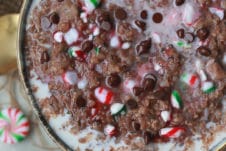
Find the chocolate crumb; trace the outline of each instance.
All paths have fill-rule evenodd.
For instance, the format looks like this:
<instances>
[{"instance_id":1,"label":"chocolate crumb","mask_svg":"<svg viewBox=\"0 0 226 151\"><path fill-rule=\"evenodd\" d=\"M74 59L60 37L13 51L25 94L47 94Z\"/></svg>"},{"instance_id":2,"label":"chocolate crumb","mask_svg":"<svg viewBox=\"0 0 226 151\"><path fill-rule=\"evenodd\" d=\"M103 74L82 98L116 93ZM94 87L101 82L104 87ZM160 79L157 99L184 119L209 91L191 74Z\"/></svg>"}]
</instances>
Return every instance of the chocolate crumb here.
<instances>
[{"instance_id":1,"label":"chocolate crumb","mask_svg":"<svg viewBox=\"0 0 226 151\"><path fill-rule=\"evenodd\" d=\"M40 61L42 65L43 63L44 65L44 63L49 61L50 59L49 55L47 51L43 51L45 52L42 52Z\"/></svg>"},{"instance_id":2,"label":"chocolate crumb","mask_svg":"<svg viewBox=\"0 0 226 151\"><path fill-rule=\"evenodd\" d=\"M129 99L126 104L127 104L128 109L132 110L137 108L138 106L137 102L135 102L137 101L133 99Z\"/></svg>"}]
</instances>

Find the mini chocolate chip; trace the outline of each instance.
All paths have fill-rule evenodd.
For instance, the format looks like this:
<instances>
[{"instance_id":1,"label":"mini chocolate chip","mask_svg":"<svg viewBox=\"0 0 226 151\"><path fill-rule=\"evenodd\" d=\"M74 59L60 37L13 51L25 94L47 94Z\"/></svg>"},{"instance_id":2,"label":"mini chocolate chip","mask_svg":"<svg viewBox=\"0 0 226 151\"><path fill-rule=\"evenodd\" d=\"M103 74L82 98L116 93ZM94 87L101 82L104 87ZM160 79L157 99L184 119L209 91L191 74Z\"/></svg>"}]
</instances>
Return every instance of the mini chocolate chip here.
<instances>
[{"instance_id":1,"label":"mini chocolate chip","mask_svg":"<svg viewBox=\"0 0 226 151\"><path fill-rule=\"evenodd\" d=\"M192 43L195 39L195 35L192 33L191 32L187 32L186 34L185 32L185 37L184 38L188 43Z\"/></svg>"},{"instance_id":2,"label":"mini chocolate chip","mask_svg":"<svg viewBox=\"0 0 226 151\"><path fill-rule=\"evenodd\" d=\"M144 90L153 90L155 88L156 82L156 78L153 74L149 74L145 76L144 79L143 84Z\"/></svg>"},{"instance_id":3,"label":"mini chocolate chip","mask_svg":"<svg viewBox=\"0 0 226 151\"><path fill-rule=\"evenodd\" d=\"M146 31L146 23L144 21L136 20L135 23L138 27L144 31L145 29Z\"/></svg>"},{"instance_id":4,"label":"mini chocolate chip","mask_svg":"<svg viewBox=\"0 0 226 151\"><path fill-rule=\"evenodd\" d=\"M133 90L133 94L136 96L142 95L140 94L143 92L143 88L139 87L134 87Z\"/></svg>"},{"instance_id":5,"label":"mini chocolate chip","mask_svg":"<svg viewBox=\"0 0 226 151\"><path fill-rule=\"evenodd\" d=\"M111 29L111 25L110 22L104 21L100 24L100 28L106 31L109 31Z\"/></svg>"},{"instance_id":6,"label":"mini chocolate chip","mask_svg":"<svg viewBox=\"0 0 226 151\"><path fill-rule=\"evenodd\" d=\"M43 63L44 65L44 63L49 61L50 59L49 55L47 51L43 51L45 52L42 52L40 61L42 65Z\"/></svg>"},{"instance_id":7,"label":"mini chocolate chip","mask_svg":"<svg viewBox=\"0 0 226 151\"><path fill-rule=\"evenodd\" d=\"M138 105L136 101L133 99L129 99L126 104L127 104L128 109L133 110L133 109L137 109Z\"/></svg>"},{"instance_id":8,"label":"mini chocolate chip","mask_svg":"<svg viewBox=\"0 0 226 151\"><path fill-rule=\"evenodd\" d=\"M140 130L140 124L134 121L133 120L132 125L133 130L138 131Z\"/></svg>"},{"instance_id":9,"label":"mini chocolate chip","mask_svg":"<svg viewBox=\"0 0 226 151\"><path fill-rule=\"evenodd\" d=\"M209 33L208 29L206 28L202 28L197 31L197 36L200 40L204 40L208 37Z\"/></svg>"},{"instance_id":10,"label":"mini chocolate chip","mask_svg":"<svg viewBox=\"0 0 226 151\"><path fill-rule=\"evenodd\" d=\"M140 16L142 19L147 19L148 15L147 11L146 10L142 10L144 11L141 11Z\"/></svg>"},{"instance_id":11,"label":"mini chocolate chip","mask_svg":"<svg viewBox=\"0 0 226 151\"><path fill-rule=\"evenodd\" d=\"M157 23L161 23L163 19L163 15L162 14L157 12L157 13L154 14L152 18L153 22Z\"/></svg>"},{"instance_id":12,"label":"mini chocolate chip","mask_svg":"<svg viewBox=\"0 0 226 151\"><path fill-rule=\"evenodd\" d=\"M179 38L184 38L185 34L185 30L181 28L182 29L177 30L177 34Z\"/></svg>"},{"instance_id":13,"label":"mini chocolate chip","mask_svg":"<svg viewBox=\"0 0 226 151\"><path fill-rule=\"evenodd\" d=\"M55 12L54 12L50 15L50 19L51 23L56 24L58 24L60 20L60 19L59 15Z\"/></svg>"},{"instance_id":14,"label":"mini chocolate chip","mask_svg":"<svg viewBox=\"0 0 226 151\"><path fill-rule=\"evenodd\" d=\"M88 52L92 50L93 48L93 43L90 41L88 40L82 43L82 50L86 52Z\"/></svg>"},{"instance_id":15,"label":"mini chocolate chip","mask_svg":"<svg viewBox=\"0 0 226 151\"><path fill-rule=\"evenodd\" d=\"M207 57L211 55L211 51L206 47L205 46L201 46L196 50L198 51L200 55L205 56Z\"/></svg>"},{"instance_id":16,"label":"mini chocolate chip","mask_svg":"<svg viewBox=\"0 0 226 151\"><path fill-rule=\"evenodd\" d=\"M86 101L82 96L79 96L76 100L76 105L80 108L85 107L87 102Z\"/></svg>"},{"instance_id":17,"label":"mini chocolate chip","mask_svg":"<svg viewBox=\"0 0 226 151\"><path fill-rule=\"evenodd\" d=\"M47 31L51 26L52 25L50 21L47 17L42 17L41 20L41 26L44 31Z\"/></svg>"},{"instance_id":18,"label":"mini chocolate chip","mask_svg":"<svg viewBox=\"0 0 226 151\"><path fill-rule=\"evenodd\" d=\"M115 17L119 20L125 20L127 17L127 13L124 9L120 8L117 8L115 11Z\"/></svg>"},{"instance_id":19,"label":"mini chocolate chip","mask_svg":"<svg viewBox=\"0 0 226 151\"><path fill-rule=\"evenodd\" d=\"M137 45L136 50L137 55L142 55L140 54L148 53L150 48L151 48L152 42L151 38L148 39L140 42L141 43Z\"/></svg>"},{"instance_id":20,"label":"mini chocolate chip","mask_svg":"<svg viewBox=\"0 0 226 151\"><path fill-rule=\"evenodd\" d=\"M111 74L107 77L107 81L106 81L109 86L113 87L117 87L121 82L121 78L120 77L117 73L113 73Z\"/></svg>"},{"instance_id":21,"label":"mini chocolate chip","mask_svg":"<svg viewBox=\"0 0 226 151\"><path fill-rule=\"evenodd\" d=\"M151 142L154 137L154 135L150 132L144 132L143 136L145 144L149 144Z\"/></svg>"},{"instance_id":22,"label":"mini chocolate chip","mask_svg":"<svg viewBox=\"0 0 226 151\"><path fill-rule=\"evenodd\" d=\"M186 1L184 0L176 0L175 2L176 6L180 6Z\"/></svg>"}]
</instances>

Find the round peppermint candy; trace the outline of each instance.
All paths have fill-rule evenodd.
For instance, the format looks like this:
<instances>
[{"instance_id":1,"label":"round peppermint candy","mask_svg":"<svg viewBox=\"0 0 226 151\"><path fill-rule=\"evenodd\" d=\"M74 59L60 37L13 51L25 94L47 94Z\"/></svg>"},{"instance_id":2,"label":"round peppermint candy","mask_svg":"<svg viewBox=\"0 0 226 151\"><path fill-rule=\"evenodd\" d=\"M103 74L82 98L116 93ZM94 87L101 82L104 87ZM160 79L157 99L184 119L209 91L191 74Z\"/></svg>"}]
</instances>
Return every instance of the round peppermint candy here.
<instances>
[{"instance_id":1,"label":"round peppermint candy","mask_svg":"<svg viewBox=\"0 0 226 151\"><path fill-rule=\"evenodd\" d=\"M14 108L5 108L7 109L3 109L0 113L0 141L9 144L14 144L19 142L23 140L28 134L30 125L28 120L25 116L21 110Z\"/></svg>"}]
</instances>

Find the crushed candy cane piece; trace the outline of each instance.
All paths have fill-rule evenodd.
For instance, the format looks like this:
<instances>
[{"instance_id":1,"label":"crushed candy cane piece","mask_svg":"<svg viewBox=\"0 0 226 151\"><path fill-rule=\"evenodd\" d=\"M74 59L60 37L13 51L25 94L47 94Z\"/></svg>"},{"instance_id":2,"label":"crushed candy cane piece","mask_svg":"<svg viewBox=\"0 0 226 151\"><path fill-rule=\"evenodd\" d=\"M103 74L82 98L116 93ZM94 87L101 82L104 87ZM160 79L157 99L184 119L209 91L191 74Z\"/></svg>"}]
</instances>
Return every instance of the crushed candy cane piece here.
<instances>
[{"instance_id":1,"label":"crushed candy cane piece","mask_svg":"<svg viewBox=\"0 0 226 151\"><path fill-rule=\"evenodd\" d=\"M209 10L212 14L217 15L222 21L224 18L224 10L219 8L211 7L209 7Z\"/></svg>"},{"instance_id":2,"label":"crushed candy cane piece","mask_svg":"<svg viewBox=\"0 0 226 151\"><path fill-rule=\"evenodd\" d=\"M208 94L216 90L216 88L213 82L207 81L206 81L202 83L202 87L201 88L203 92Z\"/></svg>"},{"instance_id":3,"label":"crushed candy cane piece","mask_svg":"<svg viewBox=\"0 0 226 151\"><path fill-rule=\"evenodd\" d=\"M70 85L72 85L76 84L78 79L77 74L75 71L68 71L64 73L62 77L63 77L64 82Z\"/></svg>"},{"instance_id":4,"label":"crushed candy cane piece","mask_svg":"<svg viewBox=\"0 0 226 151\"><path fill-rule=\"evenodd\" d=\"M79 81L77 86L78 86L79 89L85 89L88 83L89 82L85 79Z\"/></svg>"},{"instance_id":5,"label":"crushed candy cane piece","mask_svg":"<svg viewBox=\"0 0 226 151\"><path fill-rule=\"evenodd\" d=\"M184 128L180 127L168 127L160 129L159 134L160 136L170 138L177 138L181 136L181 134L186 130Z\"/></svg>"},{"instance_id":6,"label":"crushed candy cane piece","mask_svg":"<svg viewBox=\"0 0 226 151\"><path fill-rule=\"evenodd\" d=\"M111 103L113 99L113 93L107 89L103 87L97 87L94 92L95 96L98 100L99 102L107 105L111 104Z\"/></svg>"},{"instance_id":7,"label":"crushed candy cane piece","mask_svg":"<svg viewBox=\"0 0 226 151\"><path fill-rule=\"evenodd\" d=\"M78 58L84 60L85 60L86 56L84 52L78 47L77 46L73 46L69 48L68 51L69 56L72 57Z\"/></svg>"},{"instance_id":8,"label":"crushed candy cane piece","mask_svg":"<svg viewBox=\"0 0 226 151\"><path fill-rule=\"evenodd\" d=\"M74 28L69 29L64 35L64 38L65 42L69 45L71 45L76 42L77 42L78 38L79 38L79 34L77 30Z\"/></svg>"},{"instance_id":9,"label":"crushed candy cane piece","mask_svg":"<svg viewBox=\"0 0 226 151\"><path fill-rule=\"evenodd\" d=\"M185 82L186 84L192 87L196 87L198 85L199 81L199 80L197 76L198 75L185 73L183 75L182 73L181 81Z\"/></svg>"},{"instance_id":10,"label":"crushed candy cane piece","mask_svg":"<svg viewBox=\"0 0 226 151\"><path fill-rule=\"evenodd\" d=\"M162 118L164 122L168 122L170 119L170 112L168 111L161 111L161 118Z\"/></svg>"},{"instance_id":11,"label":"crushed candy cane piece","mask_svg":"<svg viewBox=\"0 0 226 151\"><path fill-rule=\"evenodd\" d=\"M116 135L117 132L116 127L110 124L106 125L106 127L104 129L105 136L106 135L108 135L112 137L112 136Z\"/></svg>"},{"instance_id":12,"label":"crushed candy cane piece","mask_svg":"<svg viewBox=\"0 0 226 151\"><path fill-rule=\"evenodd\" d=\"M122 49L129 49L131 47L131 43L127 42L124 42L122 45Z\"/></svg>"},{"instance_id":13,"label":"crushed candy cane piece","mask_svg":"<svg viewBox=\"0 0 226 151\"><path fill-rule=\"evenodd\" d=\"M171 95L171 104L174 108L179 109L181 109L183 105L181 97L178 91L174 90L173 91Z\"/></svg>"},{"instance_id":14,"label":"crushed candy cane piece","mask_svg":"<svg viewBox=\"0 0 226 151\"><path fill-rule=\"evenodd\" d=\"M111 115L120 115L118 114L122 115L126 113L126 106L124 104L120 103L116 103L112 104L110 109L111 113Z\"/></svg>"},{"instance_id":15,"label":"crushed candy cane piece","mask_svg":"<svg viewBox=\"0 0 226 151\"><path fill-rule=\"evenodd\" d=\"M87 12L89 12L89 13L93 11L93 10L97 8L100 3L100 0L86 0L84 1Z\"/></svg>"},{"instance_id":16,"label":"crushed candy cane piece","mask_svg":"<svg viewBox=\"0 0 226 151\"><path fill-rule=\"evenodd\" d=\"M129 90L131 91L129 92L132 92L134 87L135 87L136 83L134 80L125 80L124 85L125 88Z\"/></svg>"},{"instance_id":17,"label":"crushed candy cane piece","mask_svg":"<svg viewBox=\"0 0 226 151\"><path fill-rule=\"evenodd\" d=\"M61 43L63 42L64 34L63 32L59 31L58 31L54 33L53 37L56 42Z\"/></svg>"},{"instance_id":18,"label":"crushed candy cane piece","mask_svg":"<svg viewBox=\"0 0 226 151\"><path fill-rule=\"evenodd\" d=\"M183 13L182 19L184 24L188 26L191 26L197 18L195 18L199 15L197 15L194 7L191 3L186 3L185 6Z\"/></svg>"},{"instance_id":19,"label":"crushed candy cane piece","mask_svg":"<svg viewBox=\"0 0 226 151\"><path fill-rule=\"evenodd\" d=\"M93 36L98 36L100 33L100 28L96 27L93 29Z\"/></svg>"},{"instance_id":20,"label":"crushed candy cane piece","mask_svg":"<svg viewBox=\"0 0 226 151\"><path fill-rule=\"evenodd\" d=\"M119 37L115 35L113 35L110 40L110 46L114 48L117 48L121 46L121 41Z\"/></svg>"},{"instance_id":21,"label":"crushed candy cane piece","mask_svg":"<svg viewBox=\"0 0 226 151\"><path fill-rule=\"evenodd\" d=\"M152 38L155 43L160 44L161 43L161 39L159 34L155 32L152 33Z\"/></svg>"}]
</instances>

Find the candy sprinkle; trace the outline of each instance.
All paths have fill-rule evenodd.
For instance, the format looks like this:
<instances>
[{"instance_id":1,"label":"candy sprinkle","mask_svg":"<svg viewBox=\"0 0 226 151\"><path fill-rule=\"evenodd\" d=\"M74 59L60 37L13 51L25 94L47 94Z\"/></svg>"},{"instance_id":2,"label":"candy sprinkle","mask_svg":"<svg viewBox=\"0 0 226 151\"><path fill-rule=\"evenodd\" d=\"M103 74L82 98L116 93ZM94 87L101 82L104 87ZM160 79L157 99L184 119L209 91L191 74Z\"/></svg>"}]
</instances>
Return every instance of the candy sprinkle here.
<instances>
[{"instance_id":1,"label":"candy sprinkle","mask_svg":"<svg viewBox=\"0 0 226 151\"><path fill-rule=\"evenodd\" d=\"M183 105L182 100L178 92L179 91L173 90L172 94L171 95L171 103L173 107L177 109L181 109Z\"/></svg>"},{"instance_id":2,"label":"candy sprinkle","mask_svg":"<svg viewBox=\"0 0 226 151\"><path fill-rule=\"evenodd\" d=\"M202 87L201 88L203 92L208 94L211 93L216 90L216 88L213 82L206 81L202 83Z\"/></svg>"},{"instance_id":3,"label":"candy sprinkle","mask_svg":"<svg viewBox=\"0 0 226 151\"><path fill-rule=\"evenodd\" d=\"M107 89L102 87L97 87L94 92L95 96L98 100L99 102L107 105L111 104L113 97L113 93Z\"/></svg>"},{"instance_id":4,"label":"candy sprinkle","mask_svg":"<svg viewBox=\"0 0 226 151\"><path fill-rule=\"evenodd\" d=\"M160 136L170 138L177 138L181 136L181 134L186 130L184 128L180 127L166 127L168 128L164 128L160 129L159 134Z\"/></svg>"}]
</instances>

